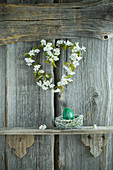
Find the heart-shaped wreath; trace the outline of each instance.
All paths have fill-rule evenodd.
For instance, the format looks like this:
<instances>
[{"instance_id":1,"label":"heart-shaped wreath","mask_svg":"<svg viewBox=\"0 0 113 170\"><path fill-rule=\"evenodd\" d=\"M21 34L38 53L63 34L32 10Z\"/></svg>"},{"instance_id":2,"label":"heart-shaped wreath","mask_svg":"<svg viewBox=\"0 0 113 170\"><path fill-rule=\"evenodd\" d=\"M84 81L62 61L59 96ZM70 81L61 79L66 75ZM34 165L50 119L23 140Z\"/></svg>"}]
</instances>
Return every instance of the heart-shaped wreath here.
<instances>
[{"instance_id":1,"label":"heart-shaped wreath","mask_svg":"<svg viewBox=\"0 0 113 170\"><path fill-rule=\"evenodd\" d=\"M86 51L86 48L82 46L82 48L80 47L78 42L70 42L69 40L65 41L63 40L59 40L56 42L56 46L51 42L47 42L45 39L41 40L40 44L38 47L34 47L30 52L25 54L25 56L29 56L26 58L25 57L26 65L31 66L32 64L34 72L34 76L36 79L38 87L39 86L44 90L49 90L47 89L53 88L54 90L54 92L58 92L62 93L65 85L72 82L73 80L71 79L75 73L74 71L79 64L79 62L82 58L81 50L82 51ZM46 56L46 60L45 63L48 63L57 68L55 62L59 60L60 50L63 49L65 50L70 49L71 53L71 54L69 57L69 61L64 63L63 68L64 68L66 73L62 75L61 80L57 83L56 87L54 84L53 79L51 74L45 72L42 68L42 67L37 61L38 53L39 55L41 48L44 52L45 51Z\"/></svg>"}]
</instances>

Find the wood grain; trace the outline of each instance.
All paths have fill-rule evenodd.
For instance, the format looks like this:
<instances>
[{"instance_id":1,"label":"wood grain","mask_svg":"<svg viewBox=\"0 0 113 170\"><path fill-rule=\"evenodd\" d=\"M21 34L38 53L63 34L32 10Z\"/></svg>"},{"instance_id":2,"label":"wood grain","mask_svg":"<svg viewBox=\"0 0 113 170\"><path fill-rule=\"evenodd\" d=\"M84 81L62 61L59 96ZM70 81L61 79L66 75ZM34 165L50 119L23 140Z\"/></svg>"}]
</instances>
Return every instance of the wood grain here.
<instances>
[{"instance_id":1,"label":"wood grain","mask_svg":"<svg viewBox=\"0 0 113 170\"><path fill-rule=\"evenodd\" d=\"M61 129L55 128L43 130L40 130L36 128L32 128L28 127L24 128L20 127L19 129L19 127L9 128L11 127L7 128L0 128L0 135L72 135L77 134L75 135L84 134L108 134L113 133L113 126L98 126L97 128L93 128L93 126L83 126L85 127L81 127L76 129L63 129L65 130Z\"/></svg>"},{"instance_id":2,"label":"wood grain","mask_svg":"<svg viewBox=\"0 0 113 170\"><path fill-rule=\"evenodd\" d=\"M41 90L36 84L36 80L34 79L33 72L32 68L26 66L24 58L24 54L28 51L34 46L35 46L39 43L38 42L34 43L24 43L20 43L12 44L8 45L8 49L7 70L8 87L7 92L8 92L7 96L8 104L7 127L14 127L16 126L21 127L25 126L24 127L28 126L30 127L37 126L37 127L41 124L45 123L48 127L48 125L52 126L53 119L54 115L53 100L53 94L51 90L50 90L46 92ZM49 170L51 170L53 166L53 154L54 138L53 136L49 136L49 138L41 136L42 137L35 138L35 142L34 145L27 150L27 154L20 161L12 151L12 149L8 148L7 149L8 165L9 169L16 169L14 168L25 170L23 169L27 169L32 166L35 170L37 167L41 167L39 169L45 170L45 166ZM45 66L45 70L51 73L52 73L52 68L48 68ZM40 58L40 63L44 66L43 64L45 59L44 56L42 61ZM46 108L48 111L47 115L46 113ZM50 160L45 164L46 160ZM33 161L31 158L33 158L34 157Z\"/></svg>"},{"instance_id":3,"label":"wood grain","mask_svg":"<svg viewBox=\"0 0 113 170\"><path fill-rule=\"evenodd\" d=\"M84 146L89 146L90 148L90 152L94 157L98 157L102 152L103 148L107 145L108 145L109 135L107 134L100 134L102 135L98 134L94 134L96 135L82 135L82 142L86 145Z\"/></svg>"},{"instance_id":4,"label":"wood grain","mask_svg":"<svg viewBox=\"0 0 113 170\"><path fill-rule=\"evenodd\" d=\"M112 103L113 99L113 81L112 77L113 73L113 65L112 67L113 59L113 49L112 47L113 43L113 39L109 41L108 42L108 53L110 60L111 63L109 68L110 72L110 76L111 74L110 79L110 87L111 91L110 96L111 100L110 107L110 113L108 118L109 122L109 125L112 126L113 124L113 113L112 115L113 111L113 107ZM107 166L108 170L109 170L113 169L113 160L112 162L113 156L113 135L110 135L109 139L108 148L108 154L106 155L107 157Z\"/></svg>"},{"instance_id":5,"label":"wood grain","mask_svg":"<svg viewBox=\"0 0 113 170\"><path fill-rule=\"evenodd\" d=\"M104 40L108 39L113 37L113 14L112 10L113 2L106 1L106 3L102 2L96 2L84 2L66 3L62 4L58 3L53 4L51 3L46 5L42 3L35 5L31 4L17 4L19 5L11 4L1 4L0 7L0 32L1 30L0 39L0 44L4 44L13 43L17 41L36 41L42 39L42 38L47 39L70 38L81 36L98 38Z\"/></svg>"},{"instance_id":6,"label":"wood grain","mask_svg":"<svg viewBox=\"0 0 113 170\"><path fill-rule=\"evenodd\" d=\"M9 135L7 138L9 146L11 147L9 148L13 148L16 150L14 152L18 158L23 158L27 152L26 148L27 150L27 148L32 146L34 142L34 136L32 135L28 136L30 135L25 136L23 135L19 135L15 136L17 135L13 136Z\"/></svg>"},{"instance_id":7,"label":"wood grain","mask_svg":"<svg viewBox=\"0 0 113 170\"><path fill-rule=\"evenodd\" d=\"M0 127L5 127L6 125L6 117L7 115L6 110L7 112L6 107L6 100L5 102L6 98L6 80L5 76L6 70L6 62L7 54L7 50L6 46L0 46ZM5 170L6 166L5 163L6 165L6 160L5 145L5 136L0 136L0 168L3 170Z\"/></svg>"},{"instance_id":8,"label":"wood grain","mask_svg":"<svg viewBox=\"0 0 113 170\"><path fill-rule=\"evenodd\" d=\"M17 43L11 42L14 44L8 45L8 75L7 73L8 81L8 127L16 127L14 126L25 127L27 126L32 127L38 127L39 125L44 123L51 126L53 125L54 114L53 99L53 95L52 91L47 92L43 92L38 86L37 88L36 82L34 78L32 68L27 67L25 64L24 58L24 54L38 44L37 39L36 42L26 43ZM34 142L33 146L27 149L27 154L21 159L20 159L13 153L13 149L12 149L8 147L7 150L8 168L12 170L18 169L19 170L46 170L53 170L54 168L54 137L52 136L47 136L49 137L43 136L36 136ZM16 3L38 3L44 1L42 0L35 1L26 0L20 0ZM50 71L52 74L52 68L49 68L45 67L44 69L49 72ZM15 0L7 0L8 3L15 3ZM44 62L44 56L42 61L40 57L40 62L42 65ZM50 0L46 0L45 2L50 2ZM45 115L47 109L48 113L46 114ZM10 33L8 33L9 35L10 37ZM32 41L34 41L33 38ZM21 32L21 27L20 30Z\"/></svg>"},{"instance_id":9,"label":"wood grain","mask_svg":"<svg viewBox=\"0 0 113 170\"><path fill-rule=\"evenodd\" d=\"M91 125L96 124L100 126L109 125L110 117L111 115L112 101L111 97L112 91L111 92L112 76L111 72L113 65L112 67L111 59L113 54L109 47L113 44L112 40L105 41L101 41L93 38L85 38L81 37L83 38L70 39L74 41L79 41L81 46L83 45L86 46L87 52L83 56L83 60L81 60L80 65L77 69L76 74L73 79L73 83L67 86L66 89L62 95L56 97L58 109L57 108L56 114L57 116L63 113L63 109L66 107L70 107L74 113L80 113L84 115L84 125ZM88 168L92 170L92 164L94 169L95 170L100 169L107 169L108 160L107 157L108 154L107 145L101 155L95 159L91 156L87 147L85 148L81 141L81 136L77 135L78 136L72 136L69 135L65 136L59 136L59 156L61 159L61 166L62 170L69 169L73 169L73 167L76 167L75 170L82 169L87 170ZM62 66L64 62L68 60L69 52L60 58L62 60L59 65L59 72L54 73L59 80L63 72Z\"/></svg>"},{"instance_id":10,"label":"wood grain","mask_svg":"<svg viewBox=\"0 0 113 170\"><path fill-rule=\"evenodd\" d=\"M37 86L32 73L32 69L29 69L25 64L24 57L24 53L25 53L38 44L38 42L32 43L19 43L15 44L12 41L12 44L8 46L1 46L0 49L0 126L2 127L6 126L10 127L19 126L32 126L38 127L40 124L45 123L48 125L52 126L54 117L53 98L53 93L50 91L44 94ZM6 145L5 142L5 136L0 136L0 170L4 170L8 169L15 170L15 169L22 170L34 170L38 169L45 170L45 169L50 170L54 170L54 136L43 137L45 136L39 137L35 137L35 143L32 147L27 149L27 154L21 160L14 154L13 149L8 146L8 137L6 137ZM36 3L41 2L41 0L36 2L35 0L31 2L26 0L26 3ZM15 1L11 0L7 0L8 3L15 3ZM48 109L48 113L45 117L45 111L46 107ZM52 72L52 67L48 71ZM19 1L20 3L24 1ZM49 121L48 119L47 115L49 117ZM45 61L41 61L42 63ZM50 0L47 1L50 2Z\"/></svg>"}]
</instances>

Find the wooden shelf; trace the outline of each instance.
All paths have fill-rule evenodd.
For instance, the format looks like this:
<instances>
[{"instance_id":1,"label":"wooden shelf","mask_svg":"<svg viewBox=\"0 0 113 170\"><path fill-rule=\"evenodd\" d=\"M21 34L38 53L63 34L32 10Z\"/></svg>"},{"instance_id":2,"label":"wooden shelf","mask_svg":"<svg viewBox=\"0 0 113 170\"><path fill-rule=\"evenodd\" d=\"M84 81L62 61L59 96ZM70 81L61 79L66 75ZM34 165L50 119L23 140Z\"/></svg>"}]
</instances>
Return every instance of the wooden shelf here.
<instances>
[{"instance_id":1,"label":"wooden shelf","mask_svg":"<svg viewBox=\"0 0 113 170\"><path fill-rule=\"evenodd\" d=\"M113 133L113 126L98 126L97 128L93 128L93 126L86 126L76 129L68 129L62 130L57 128L53 128L44 130L40 130L36 128L27 127L23 128L18 127L10 128L0 128L0 135L66 135L81 134L106 134Z\"/></svg>"}]
</instances>

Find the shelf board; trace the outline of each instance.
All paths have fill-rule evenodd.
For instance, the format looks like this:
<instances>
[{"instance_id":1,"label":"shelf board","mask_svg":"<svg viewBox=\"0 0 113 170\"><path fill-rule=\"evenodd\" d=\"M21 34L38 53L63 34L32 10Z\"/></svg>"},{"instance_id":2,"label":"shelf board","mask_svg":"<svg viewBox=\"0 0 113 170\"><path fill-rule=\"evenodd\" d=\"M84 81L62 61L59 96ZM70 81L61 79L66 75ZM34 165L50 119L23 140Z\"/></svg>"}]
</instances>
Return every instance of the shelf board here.
<instances>
[{"instance_id":1,"label":"shelf board","mask_svg":"<svg viewBox=\"0 0 113 170\"><path fill-rule=\"evenodd\" d=\"M113 126L97 126L97 128L93 128L93 126L85 126L75 129L64 129L52 128L44 130L39 130L38 128L24 127L14 127L4 128L0 128L0 135L71 135L76 134L74 135L79 134L106 134L113 133Z\"/></svg>"}]
</instances>

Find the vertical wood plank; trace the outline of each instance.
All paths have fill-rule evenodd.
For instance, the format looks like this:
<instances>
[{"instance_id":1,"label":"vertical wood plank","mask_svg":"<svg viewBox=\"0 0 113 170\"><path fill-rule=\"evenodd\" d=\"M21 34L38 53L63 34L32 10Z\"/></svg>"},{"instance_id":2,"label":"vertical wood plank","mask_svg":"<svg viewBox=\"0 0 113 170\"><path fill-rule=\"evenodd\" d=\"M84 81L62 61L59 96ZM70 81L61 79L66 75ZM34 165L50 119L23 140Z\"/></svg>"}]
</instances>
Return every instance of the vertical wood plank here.
<instances>
[{"instance_id":1,"label":"vertical wood plank","mask_svg":"<svg viewBox=\"0 0 113 170\"><path fill-rule=\"evenodd\" d=\"M6 65L5 67L6 61L7 51L6 46L0 46L0 127L4 127L6 124L5 119L6 105L5 101L6 87L6 80L5 76L6 70ZM3 170L5 170L6 157L5 150L5 136L0 136L0 168Z\"/></svg>"},{"instance_id":2,"label":"vertical wood plank","mask_svg":"<svg viewBox=\"0 0 113 170\"><path fill-rule=\"evenodd\" d=\"M67 86L67 88L61 96L57 97L58 109L56 115L62 114L63 110L66 106L71 108L74 113L80 113L84 115L84 125L91 125L95 124L100 125L109 125L110 111L111 101L110 78L110 72L111 60L110 62L111 55L109 55L110 51L108 47L108 41L101 41L96 39L90 38L81 38L77 39L73 39L73 41L79 41L81 46L83 45L86 46L87 51L84 55L84 57L76 71L77 74L73 77L73 83ZM59 156L61 160L61 169L64 170L73 169L75 166L75 170L84 169L84 170L91 169L95 170L100 168L101 169L107 169L107 147L105 147L103 152L99 157L95 158L90 154L89 149L84 146L81 141L81 136L77 135L78 136L59 136ZM63 59L62 64L64 61L64 57L60 57ZM56 76L59 76L56 71ZM61 74L63 72L61 68ZM69 51L68 54L69 56Z\"/></svg>"},{"instance_id":3,"label":"vertical wood plank","mask_svg":"<svg viewBox=\"0 0 113 170\"><path fill-rule=\"evenodd\" d=\"M54 104L53 100L54 95L53 95L52 91L43 91L38 87L37 86L31 68L25 65L24 57L24 53L25 53L31 49L32 47L37 45L37 43L15 43L17 44L8 45L8 101L8 126L32 126L30 127L36 126L38 127L39 125L44 123L48 126L52 126L53 125L54 113L54 108L53 104ZM54 168L54 136L36 136L35 141L32 147L28 149L27 150L27 154L21 159L17 158L14 154L12 149L8 148L7 147L8 163L8 168L11 169L26 170L24 169L33 170L53 170ZM39 1L19 0L20 1L16 1L16 3L36 3L43 2L45 1ZM49 70L52 74L52 68L48 68L46 65L45 70ZM9 3L15 3L15 1L11 0L6 1ZM47 0L46 2L52 2L52 0ZM41 63L45 62L42 58Z\"/></svg>"},{"instance_id":4,"label":"vertical wood plank","mask_svg":"<svg viewBox=\"0 0 113 170\"><path fill-rule=\"evenodd\" d=\"M113 71L113 65L112 67L113 59L113 47L112 49L113 43L113 39L109 40L108 41L108 52L110 60L111 63L109 68L110 74L110 93L111 91L110 95L111 99L110 108L109 123L110 127L111 126L113 125L113 103L112 105L113 97L113 77L112 79ZM113 158L113 135L111 134L109 138L108 149L107 160L108 160L107 164L107 168L109 168L106 170L112 170L113 168L113 160L112 162Z\"/></svg>"},{"instance_id":5,"label":"vertical wood plank","mask_svg":"<svg viewBox=\"0 0 113 170\"><path fill-rule=\"evenodd\" d=\"M30 51L32 47L37 45L37 43L14 43L16 44L8 45L8 64L7 68L8 86L8 112L7 123L8 127L14 127L16 126L23 127L27 126L32 127L37 127L41 124L45 123L48 127L53 125L54 114L53 101L53 94L51 90L47 91L42 91L36 84L36 82L34 78L32 68L25 65L24 56L24 55L29 49ZM8 168L11 169L20 169L24 170L26 169L30 169L29 167L31 167L31 169L39 169L45 170L46 169L50 170L53 169L53 157L54 137L52 136L46 136L42 137L36 136L35 138L35 142L31 148L27 149L27 153L22 159L18 159L14 154L12 150L13 149L8 148L7 152L8 156ZM45 70L52 71L51 68L45 67ZM44 59L41 59L41 63L44 63Z\"/></svg>"}]
</instances>

